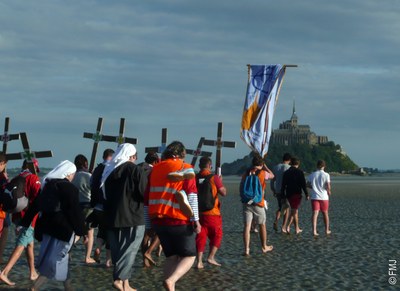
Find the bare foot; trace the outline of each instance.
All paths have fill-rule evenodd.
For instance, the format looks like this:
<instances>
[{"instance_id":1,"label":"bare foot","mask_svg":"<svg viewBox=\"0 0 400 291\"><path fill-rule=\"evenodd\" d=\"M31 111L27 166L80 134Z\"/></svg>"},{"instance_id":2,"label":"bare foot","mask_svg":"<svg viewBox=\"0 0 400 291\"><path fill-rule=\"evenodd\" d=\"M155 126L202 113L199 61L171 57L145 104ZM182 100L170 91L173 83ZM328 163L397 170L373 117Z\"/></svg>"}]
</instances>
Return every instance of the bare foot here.
<instances>
[{"instance_id":1,"label":"bare foot","mask_svg":"<svg viewBox=\"0 0 400 291\"><path fill-rule=\"evenodd\" d=\"M96 248L94 253L94 257L93 259L98 263L102 262L100 260L101 250L98 248Z\"/></svg>"},{"instance_id":2,"label":"bare foot","mask_svg":"<svg viewBox=\"0 0 400 291\"><path fill-rule=\"evenodd\" d=\"M164 280L163 283L164 288L169 291L174 291L175 289L175 284L169 280Z\"/></svg>"},{"instance_id":3,"label":"bare foot","mask_svg":"<svg viewBox=\"0 0 400 291\"><path fill-rule=\"evenodd\" d=\"M327 232L326 230L326 234L329 235L332 233L329 229Z\"/></svg>"},{"instance_id":4,"label":"bare foot","mask_svg":"<svg viewBox=\"0 0 400 291\"><path fill-rule=\"evenodd\" d=\"M108 268L112 267L112 262L110 259L106 261L106 267Z\"/></svg>"},{"instance_id":5,"label":"bare foot","mask_svg":"<svg viewBox=\"0 0 400 291\"><path fill-rule=\"evenodd\" d=\"M208 263L216 266L221 266L221 264L216 261L214 260L216 259L210 259L210 257L207 261Z\"/></svg>"},{"instance_id":6,"label":"bare foot","mask_svg":"<svg viewBox=\"0 0 400 291\"><path fill-rule=\"evenodd\" d=\"M315 232L314 234L313 232L314 237L320 236L319 235L319 234Z\"/></svg>"},{"instance_id":7,"label":"bare foot","mask_svg":"<svg viewBox=\"0 0 400 291\"><path fill-rule=\"evenodd\" d=\"M202 261L199 261L197 264L197 269L203 269L204 267L204 265Z\"/></svg>"},{"instance_id":8,"label":"bare foot","mask_svg":"<svg viewBox=\"0 0 400 291\"><path fill-rule=\"evenodd\" d=\"M282 228L281 231L282 233L287 234L287 230L284 228Z\"/></svg>"},{"instance_id":9,"label":"bare foot","mask_svg":"<svg viewBox=\"0 0 400 291\"><path fill-rule=\"evenodd\" d=\"M296 234L300 234L303 230L301 229L297 229L296 232Z\"/></svg>"},{"instance_id":10,"label":"bare foot","mask_svg":"<svg viewBox=\"0 0 400 291\"><path fill-rule=\"evenodd\" d=\"M36 271L35 271L31 273L30 278L31 281L35 281L39 276Z\"/></svg>"},{"instance_id":11,"label":"bare foot","mask_svg":"<svg viewBox=\"0 0 400 291\"><path fill-rule=\"evenodd\" d=\"M286 233L289 234L290 234L290 229L289 225L286 229Z\"/></svg>"},{"instance_id":12,"label":"bare foot","mask_svg":"<svg viewBox=\"0 0 400 291\"><path fill-rule=\"evenodd\" d=\"M6 275L2 272L0 274L0 280L4 282L5 283L10 286L14 286L15 284L14 282L10 281Z\"/></svg>"},{"instance_id":13,"label":"bare foot","mask_svg":"<svg viewBox=\"0 0 400 291\"><path fill-rule=\"evenodd\" d=\"M277 231L278 231L278 223L276 222L274 222L273 227L274 230Z\"/></svg>"},{"instance_id":14,"label":"bare foot","mask_svg":"<svg viewBox=\"0 0 400 291\"><path fill-rule=\"evenodd\" d=\"M122 280L115 280L112 285L113 287L114 288L121 291L124 291L123 283Z\"/></svg>"},{"instance_id":15,"label":"bare foot","mask_svg":"<svg viewBox=\"0 0 400 291\"><path fill-rule=\"evenodd\" d=\"M92 264L97 263L95 262L97 261L92 258L86 258L85 261L86 264Z\"/></svg>"},{"instance_id":16,"label":"bare foot","mask_svg":"<svg viewBox=\"0 0 400 291\"><path fill-rule=\"evenodd\" d=\"M146 253L142 256L144 256L144 258L148 260L150 264L154 265L158 265L157 264L149 254Z\"/></svg>"},{"instance_id":17,"label":"bare foot","mask_svg":"<svg viewBox=\"0 0 400 291\"><path fill-rule=\"evenodd\" d=\"M162 249L161 244L158 248L157 256L160 257L162 253L163 250Z\"/></svg>"},{"instance_id":18,"label":"bare foot","mask_svg":"<svg viewBox=\"0 0 400 291\"><path fill-rule=\"evenodd\" d=\"M273 250L273 246L272 245L270 246L266 246L262 248L262 251L264 254Z\"/></svg>"}]
</instances>

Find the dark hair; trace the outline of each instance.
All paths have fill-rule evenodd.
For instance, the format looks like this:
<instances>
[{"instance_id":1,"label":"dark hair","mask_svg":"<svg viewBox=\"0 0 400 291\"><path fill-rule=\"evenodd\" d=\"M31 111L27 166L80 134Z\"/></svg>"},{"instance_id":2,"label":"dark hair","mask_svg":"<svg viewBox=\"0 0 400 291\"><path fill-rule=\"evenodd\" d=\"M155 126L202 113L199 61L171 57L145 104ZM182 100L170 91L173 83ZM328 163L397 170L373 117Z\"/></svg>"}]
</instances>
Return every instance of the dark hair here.
<instances>
[{"instance_id":1,"label":"dark hair","mask_svg":"<svg viewBox=\"0 0 400 291\"><path fill-rule=\"evenodd\" d=\"M152 164L159 161L159 159L158 155L156 151L149 151L146 156L144 160L145 160L146 163L151 164Z\"/></svg>"},{"instance_id":2,"label":"dark hair","mask_svg":"<svg viewBox=\"0 0 400 291\"><path fill-rule=\"evenodd\" d=\"M8 161L6 155L2 152L0 152L0 162L7 162Z\"/></svg>"},{"instance_id":3,"label":"dark hair","mask_svg":"<svg viewBox=\"0 0 400 291\"><path fill-rule=\"evenodd\" d=\"M185 147L182 142L177 141L173 141L173 142L169 144L162 154L162 159L175 158L179 158L184 159L186 155L186 151Z\"/></svg>"},{"instance_id":4,"label":"dark hair","mask_svg":"<svg viewBox=\"0 0 400 291\"><path fill-rule=\"evenodd\" d=\"M265 163L263 159L259 154L255 154L252 160L252 165L255 166L261 166Z\"/></svg>"},{"instance_id":5,"label":"dark hair","mask_svg":"<svg viewBox=\"0 0 400 291\"><path fill-rule=\"evenodd\" d=\"M292 157L290 161L290 165L293 166L300 165L300 160L298 158L294 157Z\"/></svg>"},{"instance_id":6,"label":"dark hair","mask_svg":"<svg viewBox=\"0 0 400 291\"><path fill-rule=\"evenodd\" d=\"M75 158L74 163L77 169L78 170L87 169L88 164L88 160L87 159L84 155L80 154L78 154Z\"/></svg>"},{"instance_id":7,"label":"dark hair","mask_svg":"<svg viewBox=\"0 0 400 291\"><path fill-rule=\"evenodd\" d=\"M290 161L291 159L292 158L290 153L285 153L282 158L282 161Z\"/></svg>"},{"instance_id":8,"label":"dark hair","mask_svg":"<svg viewBox=\"0 0 400 291\"><path fill-rule=\"evenodd\" d=\"M207 168L209 164L213 163L212 162L211 158L207 157L208 156L205 156L201 157L201 158L199 162L199 168L202 169Z\"/></svg>"},{"instance_id":9,"label":"dark hair","mask_svg":"<svg viewBox=\"0 0 400 291\"><path fill-rule=\"evenodd\" d=\"M318 160L317 163L317 168L321 168L326 166L326 164L324 160Z\"/></svg>"},{"instance_id":10,"label":"dark hair","mask_svg":"<svg viewBox=\"0 0 400 291\"><path fill-rule=\"evenodd\" d=\"M104 150L103 155L103 160L105 160L109 157L113 155L115 152L113 149L107 148L109 149Z\"/></svg>"}]
</instances>

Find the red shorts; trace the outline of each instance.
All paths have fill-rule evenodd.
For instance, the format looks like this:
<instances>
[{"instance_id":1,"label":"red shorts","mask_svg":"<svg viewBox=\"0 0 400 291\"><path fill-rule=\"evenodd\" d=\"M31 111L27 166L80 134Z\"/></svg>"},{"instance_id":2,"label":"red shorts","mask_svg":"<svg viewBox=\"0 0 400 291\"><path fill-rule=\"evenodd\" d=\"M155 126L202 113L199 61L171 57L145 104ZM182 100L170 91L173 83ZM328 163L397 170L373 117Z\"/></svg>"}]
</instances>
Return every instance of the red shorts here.
<instances>
[{"instance_id":1,"label":"red shorts","mask_svg":"<svg viewBox=\"0 0 400 291\"><path fill-rule=\"evenodd\" d=\"M293 195L287 198L290 205L291 209L298 209L300 205L302 197L301 194L293 194Z\"/></svg>"},{"instance_id":2,"label":"red shorts","mask_svg":"<svg viewBox=\"0 0 400 291\"><path fill-rule=\"evenodd\" d=\"M312 208L313 211L320 211L324 212L328 211L329 207L329 200L311 200Z\"/></svg>"},{"instance_id":3,"label":"red shorts","mask_svg":"<svg viewBox=\"0 0 400 291\"><path fill-rule=\"evenodd\" d=\"M210 248L214 246L220 248L221 243L223 234L222 227L222 217L218 215L200 215L201 232L196 236L196 242L197 252L204 252L207 242L207 237L210 241Z\"/></svg>"}]
</instances>

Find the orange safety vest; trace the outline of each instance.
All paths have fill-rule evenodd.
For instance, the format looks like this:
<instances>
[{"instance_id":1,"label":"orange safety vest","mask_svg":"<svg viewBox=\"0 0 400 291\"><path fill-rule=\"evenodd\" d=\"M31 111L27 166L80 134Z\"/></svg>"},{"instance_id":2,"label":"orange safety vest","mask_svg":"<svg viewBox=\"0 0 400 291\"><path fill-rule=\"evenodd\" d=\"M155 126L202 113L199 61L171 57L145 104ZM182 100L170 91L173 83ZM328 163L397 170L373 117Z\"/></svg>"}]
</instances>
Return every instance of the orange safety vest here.
<instances>
[{"instance_id":1,"label":"orange safety vest","mask_svg":"<svg viewBox=\"0 0 400 291\"><path fill-rule=\"evenodd\" d=\"M221 215L220 210L220 205L218 197L218 190L215 184L214 179L214 175L210 180L210 185L211 183L213 197L215 198L215 203L213 209L207 211L201 212L201 215ZM200 175L205 177L211 174L212 173L208 170L204 170L200 172Z\"/></svg>"},{"instance_id":2,"label":"orange safety vest","mask_svg":"<svg viewBox=\"0 0 400 291\"><path fill-rule=\"evenodd\" d=\"M169 218L188 221L190 217L184 215L175 196L176 192L182 190L183 188L184 181L176 182L171 181L166 177L169 173L181 170L185 168L191 168L192 166L183 162L181 159L167 159L155 165L152 170L150 178L149 203L149 215L150 219L161 218Z\"/></svg>"}]
</instances>

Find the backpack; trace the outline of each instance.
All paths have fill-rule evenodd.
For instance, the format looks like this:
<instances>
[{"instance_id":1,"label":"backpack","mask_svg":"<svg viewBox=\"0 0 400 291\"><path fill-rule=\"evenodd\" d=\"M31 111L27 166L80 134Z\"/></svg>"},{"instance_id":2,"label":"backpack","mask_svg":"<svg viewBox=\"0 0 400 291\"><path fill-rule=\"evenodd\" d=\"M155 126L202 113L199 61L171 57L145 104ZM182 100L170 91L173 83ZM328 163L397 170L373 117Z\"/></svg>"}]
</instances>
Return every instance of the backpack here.
<instances>
[{"instance_id":1,"label":"backpack","mask_svg":"<svg viewBox=\"0 0 400 291\"><path fill-rule=\"evenodd\" d=\"M241 189L240 194L242 203L252 204L255 203L259 203L262 201L263 193L262 186L258 176L261 170L257 170L254 174L251 170L248 170L247 175L244 180Z\"/></svg>"},{"instance_id":2,"label":"backpack","mask_svg":"<svg viewBox=\"0 0 400 291\"><path fill-rule=\"evenodd\" d=\"M208 211L213 209L215 204L216 197L214 197L212 190L212 186L210 180L215 175L211 174L204 177L197 173L196 178L196 184L198 192L198 203L199 211L202 212Z\"/></svg>"},{"instance_id":3,"label":"backpack","mask_svg":"<svg viewBox=\"0 0 400 291\"><path fill-rule=\"evenodd\" d=\"M38 200L38 207L39 211L43 212L48 213L58 212L61 211L61 203L59 197L59 190L57 186L57 183L62 183L63 179L53 179L49 181L48 181L41 192L37 198Z\"/></svg>"},{"instance_id":4,"label":"backpack","mask_svg":"<svg viewBox=\"0 0 400 291\"><path fill-rule=\"evenodd\" d=\"M91 187L91 202L90 200L91 207L95 207L96 205L100 203L102 204L104 202L103 193L102 189L100 188L102 175L104 170L105 166L104 164L99 164L95 169L91 177L91 183L90 181Z\"/></svg>"},{"instance_id":5,"label":"backpack","mask_svg":"<svg viewBox=\"0 0 400 291\"><path fill-rule=\"evenodd\" d=\"M2 210L11 213L17 213L21 211L27 207L29 201L25 194L26 181L25 177L21 176L16 176L6 185L4 190L0 194L0 202L2 205Z\"/></svg>"}]
</instances>

